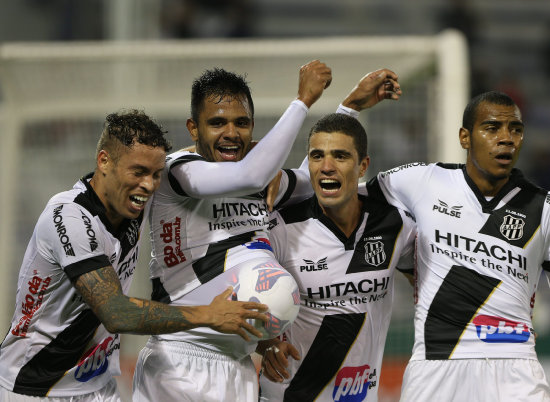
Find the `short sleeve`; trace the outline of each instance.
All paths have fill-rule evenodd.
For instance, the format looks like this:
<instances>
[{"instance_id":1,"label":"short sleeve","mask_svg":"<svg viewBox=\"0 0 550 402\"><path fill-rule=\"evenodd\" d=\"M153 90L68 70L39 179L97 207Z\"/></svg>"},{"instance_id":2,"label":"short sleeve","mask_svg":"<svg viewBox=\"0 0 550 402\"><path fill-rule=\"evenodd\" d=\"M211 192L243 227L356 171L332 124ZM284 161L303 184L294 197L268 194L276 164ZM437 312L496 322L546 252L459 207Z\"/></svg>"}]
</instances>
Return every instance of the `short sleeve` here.
<instances>
[{"instance_id":1,"label":"short sleeve","mask_svg":"<svg viewBox=\"0 0 550 402\"><path fill-rule=\"evenodd\" d=\"M277 260L279 263L283 264L285 260L286 256L287 244L287 237L285 224L283 219L279 213L276 211L271 213L269 219L269 236L270 242Z\"/></svg>"},{"instance_id":2,"label":"short sleeve","mask_svg":"<svg viewBox=\"0 0 550 402\"><path fill-rule=\"evenodd\" d=\"M85 273L111 264L105 252L105 244L98 221L87 211L76 204L64 203L50 205L41 216L37 224L36 231L38 250L45 258L58 265L65 271L69 278L73 279Z\"/></svg>"}]
</instances>

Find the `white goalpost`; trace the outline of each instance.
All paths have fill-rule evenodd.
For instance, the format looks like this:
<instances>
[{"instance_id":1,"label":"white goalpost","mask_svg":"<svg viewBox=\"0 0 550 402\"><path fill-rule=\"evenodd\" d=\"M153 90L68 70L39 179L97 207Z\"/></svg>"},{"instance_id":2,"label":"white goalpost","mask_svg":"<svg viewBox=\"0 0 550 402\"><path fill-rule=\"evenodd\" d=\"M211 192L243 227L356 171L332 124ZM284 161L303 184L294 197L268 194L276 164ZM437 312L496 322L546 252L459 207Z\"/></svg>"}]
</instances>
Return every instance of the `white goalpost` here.
<instances>
[{"instance_id":1,"label":"white goalpost","mask_svg":"<svg viewBox=\"0 0 550 402\"><path fill-rule=\"evenodd\" d=\"M457 142L462 113L469 96L469 70L465 38L457 31L445 31L435 36L363 37L338 37L307 39L256 40L212 40L133 42L8 43L0 45L0 128L3 137L0 155L0 265L4 274L0 286L0 333L6 333L13 312L18 271L35 223L46 202L54 194L69 188L82 176L94 168L95 147L105 115L123 108L140 108L168 129L174 149L191 143L184 125L190 110L190 91L192 80L206 69L217 66L246 75L251 87L256 111L255 138L260 140L297 94L298 68L312 59L320 59L333 69L333 83L313 107L287 162L288 167L296 166L304 157L306 132L321 115L335 111L340 102L363 75L381 67L390 68L400 76L404 96L397 102L385 102L361 115L369 136L369 150L375 171L391 167L396 157L404 163L412 160L463 162L464 156ZM141 264L134 281L142 297L148 297L148 240L143 238Z\"/></svg>"}]
</instances>

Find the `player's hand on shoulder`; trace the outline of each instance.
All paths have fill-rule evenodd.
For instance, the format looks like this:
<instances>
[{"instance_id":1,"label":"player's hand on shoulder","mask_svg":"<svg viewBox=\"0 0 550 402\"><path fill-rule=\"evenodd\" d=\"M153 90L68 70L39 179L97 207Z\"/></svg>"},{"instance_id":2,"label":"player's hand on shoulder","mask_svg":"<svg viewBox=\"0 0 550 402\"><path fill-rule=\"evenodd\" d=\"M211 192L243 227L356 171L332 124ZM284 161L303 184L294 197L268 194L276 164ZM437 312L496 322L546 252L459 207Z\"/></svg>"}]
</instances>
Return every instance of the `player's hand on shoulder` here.
<instances>
[{"instance_id":1,"label":"player's hand on shoulder","mask_svg":"<svg viewBox=\"0 0 550 402\"><path fill-rule=\"evenodd\" d=\"M291 377L287 369L289 364L288 357L290 356L296 360L300 360L300 355L297 349L290 343L283 341L279 341L266 348L262 356L261 369L262 367L262 375L274 382L280 382Z\"/></svg>"},{"instance_id":2,"label":"player's hand on shoulder","mask_svg":"<svg viewBox=\"0 0 550 402\"><path fill-rule=\"evenodd\" d=\"M325 89L329 86L332 80L331 69L324 63L318 60L314 60L300 67L298 96L297 99L301 100L309 109L320 97Z\"/></svg>"},{"instance_id":3,"label":"player's hand on shoulder","mask_svg":"<svg viewBox=\"0 0 550 402\"><path fill-rule=\"evenodd\" d=\"M211 328L219 332L240 335L245 341L250 341L249 333L261 339L262 335L260 331L247 321L249 319L258 319L264 322L268 322L268 317L264 314L269 308L264 304L253 302L248 302L234 301L230 300L233 288L229 286L225 291L215 297L208 307L209 321Z\"/></svg>"},{"instance_id":4,"label":"player's hand on shoulder","mask_svg":"<svg viewBox=\"0 0 550 402\"><path fill-rule=\"evenodd\" d=\"M385 99L398 100L402 93L400 85L398 81L398 75L389 69L384 68L366 74L351 91L342 103L342 105L360 111L373 106Z\"/></svg>"}]
</instances>

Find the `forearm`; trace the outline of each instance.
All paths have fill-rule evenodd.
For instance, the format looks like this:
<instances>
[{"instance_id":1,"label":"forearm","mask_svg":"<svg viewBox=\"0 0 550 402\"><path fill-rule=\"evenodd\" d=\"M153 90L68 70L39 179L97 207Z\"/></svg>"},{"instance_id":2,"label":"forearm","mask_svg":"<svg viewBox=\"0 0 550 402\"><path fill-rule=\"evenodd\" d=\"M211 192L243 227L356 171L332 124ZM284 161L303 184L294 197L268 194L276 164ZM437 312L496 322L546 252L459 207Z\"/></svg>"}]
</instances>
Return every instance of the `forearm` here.
<instances>
[{"instance_id":1,"label":"forearm","mask_svg":"<svg viewBox=\"0 0 550 402\"><path fill-rule=\"evenodd\" d=\"M75 287L108 331L116 333L154 334L175 332L209 324L207 320L211 318L206 306L182 307L172 306L157 302L130 297L123 294L118 277L112 267L108 266L82 275L76 280Z\"/></svg>"},{"instance_id":2,"label":"forearm","mask_svg":"<svg viewBox=\"0 0 550 402\"><path fill-rule=\"evenodd\" d=\"M119 295L114 297L96 313L99 319L110 332L115 333L154 334L171 333L191 329L200 326L207 326L206 318L208 317L207 306L177 307L153 301Z\"/></svg>"}]
</instances>

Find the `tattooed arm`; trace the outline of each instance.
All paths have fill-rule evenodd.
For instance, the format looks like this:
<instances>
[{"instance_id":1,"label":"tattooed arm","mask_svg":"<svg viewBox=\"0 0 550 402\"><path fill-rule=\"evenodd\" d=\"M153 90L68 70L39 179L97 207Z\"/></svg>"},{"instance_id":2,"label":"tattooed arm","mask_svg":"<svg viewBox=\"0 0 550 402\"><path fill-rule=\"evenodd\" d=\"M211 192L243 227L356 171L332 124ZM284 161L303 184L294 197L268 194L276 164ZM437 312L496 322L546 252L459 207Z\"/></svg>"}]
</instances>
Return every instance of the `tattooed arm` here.
<instances>
[{"instance_id":1,"label":"tattooed arm","mask_svg":"<svg viewBox=\"0 0 550 402\"><path fill-rule=\"evenodd\" d=\"M239 335L248 341L247 331L260 338L261 333L245 320L252 318L267 321L267 317L262 312L267 310L267 306L259 303L232 301L227 300L233 289L229 288L214 298L211 304L207 306L173 306L153 301L130 297L123 294L119 279L112 266L107 266L97 270L86 273L78 277L74 285L85 301L110 333L159 334L176 332L202 326L206 326L223 333L233 333Z\"/></svg>"}]
</instances>

